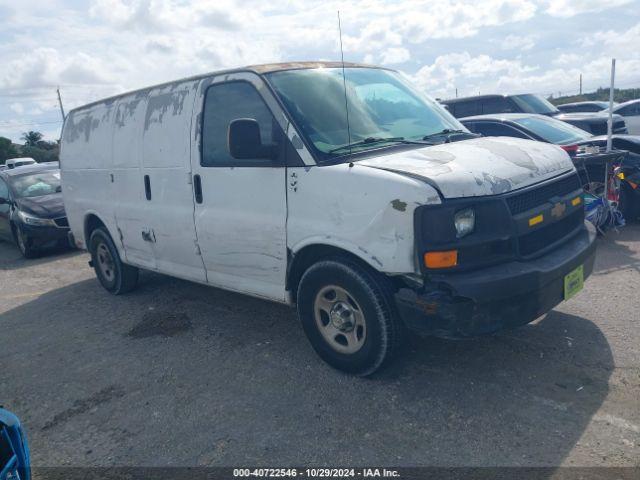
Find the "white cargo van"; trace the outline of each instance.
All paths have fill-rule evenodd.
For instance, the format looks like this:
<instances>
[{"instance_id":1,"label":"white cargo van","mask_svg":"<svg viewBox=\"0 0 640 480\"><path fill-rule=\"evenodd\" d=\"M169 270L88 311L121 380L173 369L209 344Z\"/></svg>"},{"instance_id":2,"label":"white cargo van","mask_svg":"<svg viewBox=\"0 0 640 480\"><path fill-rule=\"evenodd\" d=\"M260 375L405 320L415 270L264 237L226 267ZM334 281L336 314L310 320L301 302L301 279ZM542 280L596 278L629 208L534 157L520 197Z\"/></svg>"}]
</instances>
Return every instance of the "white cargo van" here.
<instances>
[{"instance_id":1,"label":"white cargo van","mask_svg":"<svg viewBox=\"0 0 640 480\"><path fill-rule=\"evenodd\" d=\"M14 158L6 160L5 164L8 169L12 169L23 166L36 164L35 160L29 157L22 157L18 158Z\"/></svg>"},{"instance_id":2,"label":"white cargo van","mask_svg":"<svg viewBox=\"0 0 640 480\"><path fill-rule=\"evenodd\" d=\"M315 351L332 366L361 376L374 372L396 352L405 331L459 338L528 323L579 291L594 265L594 230L584 224L580 184L569 155L557 146L512 138L482 138L470 133L442 107L419 92L394 71L355 64L293 63L250 67L198 76L114 97L73 110L65 121L61 151L61 166L66 210L76 245L89 250L98 279L114 295L134 289L140 268L296 306L303 327Z\"/></svg>"}]
</instances>

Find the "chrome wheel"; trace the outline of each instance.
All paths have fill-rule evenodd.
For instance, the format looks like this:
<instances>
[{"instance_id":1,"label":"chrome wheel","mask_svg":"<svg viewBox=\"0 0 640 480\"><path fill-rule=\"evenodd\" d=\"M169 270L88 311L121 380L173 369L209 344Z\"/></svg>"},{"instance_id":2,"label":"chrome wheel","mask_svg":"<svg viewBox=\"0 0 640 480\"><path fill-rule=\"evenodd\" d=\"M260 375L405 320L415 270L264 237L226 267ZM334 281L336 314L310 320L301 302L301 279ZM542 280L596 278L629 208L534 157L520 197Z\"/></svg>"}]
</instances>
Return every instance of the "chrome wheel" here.
<instances>
[{"instance_id":1,"label":"chrome wheel","mask_svg":"<svg viewBox=\"0 0 640 480\"><path fill-rule=\"evenodd\" d=\"M359 305L347 291L341 287L330 285L321 289L316 296L314 303L314 313L316 324L325 341L337 352L345 354L352 354L358 351L363 345L366 338L366 325L364 315Z\"/></svg>"},{"instance_id":2,"label":"chrome wheel","mask_svg":"<svg viewBox=\"0 0 640 480\"><path fill-rule=\"evenodd\" d=\"M115 278L115 266L113 258L107 246L103 243L99 243L96 249L96 255L97 263L101 273L108 282L113 282Z\"/></svg>"}]
</instances>

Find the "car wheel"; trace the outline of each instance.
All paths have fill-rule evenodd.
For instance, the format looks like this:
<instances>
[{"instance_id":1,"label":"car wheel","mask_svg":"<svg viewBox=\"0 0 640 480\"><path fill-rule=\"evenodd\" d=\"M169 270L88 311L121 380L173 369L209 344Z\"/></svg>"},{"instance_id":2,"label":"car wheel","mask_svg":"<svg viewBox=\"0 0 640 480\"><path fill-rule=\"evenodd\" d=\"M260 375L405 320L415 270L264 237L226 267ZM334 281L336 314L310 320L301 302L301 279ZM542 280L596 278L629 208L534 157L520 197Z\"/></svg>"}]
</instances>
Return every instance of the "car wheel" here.
<instances>
[{"instance_id":1,"label":"car wheel","mask_svg":"<svg viewBox=\"0 0 640 480\"><path fill-rule=\"evenodd\" d=\"M391 297L390 289L384 277L349 260L336 259L318 262L309 268L301 278L297 296L298 315L307 336L313 348L323 360L336 369L360 376L371 375L388 362L397 350L402 336L402 328Z\"/></svg>"},{"instance_id":2,"label":"car wheel","mask_svg":"<svg viewBox=\"0 0 640 480\"><path fill-rule=\"evenodd\" d=\"M139 273L137 268L124 264L121 260L114 243L106 229L102 228L98 228L91 234L89 244L93 267L100 282L106 290L115 295L126 293L132 290L136 287Z\"/></svg>"},{"instance_id":3,"label":"car wheel","mask_svg":"<svg viewBox=\"0 0 640 480\"><path fill-rule=\"evenodd\" d=\"M37 254L37 250L33 247L32 240L25 234L20 226L18 224L12 228L15 240L18 247L23 257L29 259L34 258Z\"/></svg>"}]
</instances>

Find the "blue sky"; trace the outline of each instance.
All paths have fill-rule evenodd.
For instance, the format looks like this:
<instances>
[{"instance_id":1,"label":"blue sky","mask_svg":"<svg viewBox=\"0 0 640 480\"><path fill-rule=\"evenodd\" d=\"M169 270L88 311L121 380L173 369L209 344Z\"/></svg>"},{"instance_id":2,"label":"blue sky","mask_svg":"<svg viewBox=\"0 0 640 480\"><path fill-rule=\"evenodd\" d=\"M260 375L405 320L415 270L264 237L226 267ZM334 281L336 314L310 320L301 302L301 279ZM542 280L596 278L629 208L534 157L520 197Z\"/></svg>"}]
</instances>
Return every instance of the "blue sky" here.
<instances>
[{"instance_id":1,"label":"blue sky","mask_svg":"<svg viewBox=\"0 0 640 480\"><path fill-rule=\"evenodd\" d=\"M608 85L610 58L617 57L617 86L640 87L640 0L489 0L473 2L444 0L408 1L356 0L349 2L195 0L191 1L167 0L0 0L0 59L0 134L18 142L21 132L32 129L42 131L50 140L58 137L61 125L55 90L59 86L67 109L119 92L221 68L288 60L339 59L336 11L341 10L345 60L382 64L403 71L428 95L445 98L460 94L530 92L548 94L577 93L581 72L585 91Z\"/></svg>"}]
</instances>

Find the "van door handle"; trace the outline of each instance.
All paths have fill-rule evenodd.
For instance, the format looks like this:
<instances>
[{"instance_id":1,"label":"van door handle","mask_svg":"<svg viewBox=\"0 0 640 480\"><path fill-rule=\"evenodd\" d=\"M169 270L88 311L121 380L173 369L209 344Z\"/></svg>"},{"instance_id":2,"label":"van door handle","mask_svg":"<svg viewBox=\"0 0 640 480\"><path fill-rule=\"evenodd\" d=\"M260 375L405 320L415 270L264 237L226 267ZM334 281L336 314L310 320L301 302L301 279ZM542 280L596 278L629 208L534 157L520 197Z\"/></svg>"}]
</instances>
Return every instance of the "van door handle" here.
<instances>
[{"instance_id":1,"label":"van door handle","mask_svg":"<svg viewBox=\"0 0 640 480\"><path fill-rule=\"evenodd\" d=\"M145 191L145 195L147 200L151 200L151 193L150 180L149 175L144 175L144 181Z\"/></svg>"},{"instance_id":2,"label":"van door handle","mask_svg":"<svg viewBox=\"0 0 640 480\"><path fill-rule=\"evenodd\" d=\"M196 174L193 178L194 191L195 199L196 203L201 204L203 201L201 179L200 175Z\"/></svg>"}]
</instances>

